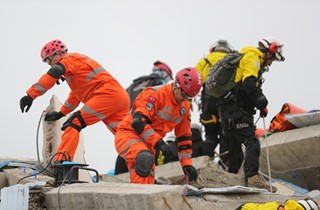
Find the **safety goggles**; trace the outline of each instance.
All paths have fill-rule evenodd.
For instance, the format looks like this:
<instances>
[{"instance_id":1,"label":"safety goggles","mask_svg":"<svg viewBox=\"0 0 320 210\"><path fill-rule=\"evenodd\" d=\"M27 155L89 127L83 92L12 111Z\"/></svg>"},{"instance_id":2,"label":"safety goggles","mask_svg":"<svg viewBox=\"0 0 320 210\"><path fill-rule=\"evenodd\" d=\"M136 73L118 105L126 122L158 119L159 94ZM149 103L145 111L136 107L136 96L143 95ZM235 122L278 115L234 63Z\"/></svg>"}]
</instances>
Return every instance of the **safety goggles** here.
<instances>
[{"instance_id":1,"label":"safety goggles","mask_svg":"<svg viewBox=\"0 0 320 210\"><path fill-rule=\"evenodd\" d=\"M181 94L183 97L184 98L190 100L194 97L188 95L181 87L179 83L176 81L175 82L175 86L180 89L181 93Z\"/></svg>"},{"instance_id":2,"label":"safety goggles","mask_svg":"<svg viewBox=\"0 0 320 210\"><path fill-rule=\"evenodd\" d=\"M55 52L55 53L45 59L44 62L50 65L50 64L52 60L58 53L59 52Z\"/></svg>"},{"instance_id":3,"label":"safety goggles","mask_svg":"<svg viewBox=\"0 0 320 210\"><path fill-rule=\"evenodd\" d=\"M184 92L180 86L181 95L182 93L183 98L185 98L189 100L192 100L193 97L189 96L185 91Z\"/></svg>"}]
</instances>

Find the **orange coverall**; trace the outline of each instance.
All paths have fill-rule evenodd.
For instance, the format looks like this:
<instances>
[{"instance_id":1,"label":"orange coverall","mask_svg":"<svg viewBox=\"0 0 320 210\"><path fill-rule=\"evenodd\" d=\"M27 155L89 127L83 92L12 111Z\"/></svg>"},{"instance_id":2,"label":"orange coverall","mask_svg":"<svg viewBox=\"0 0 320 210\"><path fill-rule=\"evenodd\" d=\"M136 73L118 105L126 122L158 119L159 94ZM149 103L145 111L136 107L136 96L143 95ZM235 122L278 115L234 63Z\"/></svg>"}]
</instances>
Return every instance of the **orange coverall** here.
<instances>
[{"instance_id":1,"label":"orange coverall","mask_svg":"<svg viewBox=\"0 0 320 210\"><path fill-rule=\"evenodd\" d=\"M118 83L116 79L107 72L99 63L87 56L76 53L67 54L57 63L64 66L65 70L63 76L67 82L71 90L67 99L60 110L65 115L71 112L82 102L83 106L80 110L81 115L86 125L91 125L101 121L104 123L113 134L116 132L118 125L124 117L129 111L130 101L129 97L125 89ZM59 148L57 152L62 152L67 151L70 155L72 161L79 141L79 131L69 125L64 131ZM27 90L27 94L33 98L33 99L44 94L55 85L57 79L47 73L42 75L38 82L34 84ZM77 117L72 120L72 122L80 127L81 125ZM63 159L61 155L57 155L55 160L59 160Z\"/></svg>"},{"instance_id":2,"label":"orange coverall","mask_svg":"<svg viewBox=\"0 0 320 210\"><path fill-rule=\"evenodd\" d=\"M191 147L192 145L190 123L190 102L185 101L180 104L177 102L173 94L173 84L166 84L166 85L147 88L140 93L134 102L132 112L125 117L121 122L115 135L115 146L119 155L125 159L130 173L130 178L132 183L154 184L155 180L155 164L153 164L151 174L147 177L142 177L137 174L135 170L136 158L139 153L143 150L149 150L155 158L155 151L154 147L156 143L168 133L174 129L175 135L178 140L178 146L180 149L178 156L182 167L188 165L192 165L191 154L192 152ZM146 125L140 135L136 133L131 124L133 118L132 114L138 112L150 119L151 123ZM181 146L185 146L182 149Z\"/></svg>"}]
</instances>

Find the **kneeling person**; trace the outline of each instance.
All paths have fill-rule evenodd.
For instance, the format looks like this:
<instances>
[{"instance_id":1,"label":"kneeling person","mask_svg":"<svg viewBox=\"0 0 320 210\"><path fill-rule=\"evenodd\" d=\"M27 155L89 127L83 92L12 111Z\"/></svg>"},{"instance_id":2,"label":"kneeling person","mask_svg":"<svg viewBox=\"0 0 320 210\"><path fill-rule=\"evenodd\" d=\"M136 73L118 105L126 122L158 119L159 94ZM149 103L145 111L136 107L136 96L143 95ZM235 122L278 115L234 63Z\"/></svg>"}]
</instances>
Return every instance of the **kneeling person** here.
<instances>
[{"instance_id":1,"label":"kneeling person","mask_svg":"<svg viewBox=\"0 0 320 210\"><path fill-rule=\"evenodd\" d=\"M119 155L125 159L130 175L131 183L136 183L151 184L155 183L155 154L157 149L161 150L165 157L173 155L170 147L162 139L165 135L173 130L177 139L177 144L179 152L179 158L183 171L190 181L196 180L198 175L196 170L192 165L191 155L192 151L192 145L190 123L190 104L188 100L197 95L201 87L201 76L195 68L190 67L181 70L176 74L175 81L169 84L153 87L149 87L142 91L134 102L131 113L126 116L119 125L118 130L115 136L115 146Z\"/></svg>"}]
</instances>

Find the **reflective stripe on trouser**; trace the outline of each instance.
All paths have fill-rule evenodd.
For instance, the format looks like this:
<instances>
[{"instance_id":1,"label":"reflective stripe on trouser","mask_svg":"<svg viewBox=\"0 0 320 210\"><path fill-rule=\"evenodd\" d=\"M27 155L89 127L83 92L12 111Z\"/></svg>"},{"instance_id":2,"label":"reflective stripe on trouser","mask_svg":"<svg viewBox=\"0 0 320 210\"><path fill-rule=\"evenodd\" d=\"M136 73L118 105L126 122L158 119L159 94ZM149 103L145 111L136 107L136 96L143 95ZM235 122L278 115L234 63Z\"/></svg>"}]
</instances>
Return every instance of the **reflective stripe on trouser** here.
<instances>
[{"instance_id":1,"label":"reflective stripe on trouser","mask_svg":"<svg viewBox=\"0 0 320 210\"><path fill-rule=\"evenodd\" d=\"M155 173L154 175L155 168L155 164L153 164L150 175L147 177L142 177L137 174L135 170L136 160L137 155L143 150L147 150L151 151L153 158L155 158L155 150L152 148L147 146L147 145L143 139L142 139L137 135L136 135L134 131L129 131L119 130L115 135L115 146L118 153L121 156L126 160L127 166L130 173L130 177L131 183L150 184L154 184L155 180Z\"/></svg>"},{"instance_id":2,"label":"reflective stripe on trouser","mask_svg":"<svg viewBox=\"0 0 320 210\"><path fill-rule=\"evenodd\" d=\"M107 88L101 87L96 92L101 93L94 96L84 104L80 111L83 119L87 126L94 124L102 120L109 129L113 134L116 132L118 124L120 123L122 119L126 116L129 111L129 107L130 103L129 97L125 90L121 91L121 89L117 88L119 90L116 92L109 87ZM58 148L57 152L62 152L67 151L70 155L72 161L79 142L79 132L75 129L69 126L65 130L62 136L61 143ZM80 122L76 117L71 121L76 125L80 126ZM57 155L55 160L59 160L63 159L62 155Z\"/></svg>"}]
</instances>

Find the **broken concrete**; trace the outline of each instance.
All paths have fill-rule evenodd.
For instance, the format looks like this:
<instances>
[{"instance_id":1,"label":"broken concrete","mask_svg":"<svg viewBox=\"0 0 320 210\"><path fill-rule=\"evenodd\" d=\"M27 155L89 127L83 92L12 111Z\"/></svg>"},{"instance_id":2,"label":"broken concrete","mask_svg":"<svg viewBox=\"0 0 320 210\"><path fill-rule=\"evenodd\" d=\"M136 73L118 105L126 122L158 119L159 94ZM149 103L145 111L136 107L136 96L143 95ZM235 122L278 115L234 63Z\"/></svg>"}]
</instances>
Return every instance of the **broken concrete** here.
<instances>
[{"instance_id":1,"label":"broken concrete","mask_svg":"<svg viewBox=\"0 0 320 210\"><path fill-rule=\"evenodd\" d=\"M35 176L31 176L33 170L32 169L20 168L14 168L10 169L4 169L2 173L0 174L5 174L7 179L7 185L6 187L12 186L18 184L22 184L31 183L36 181L40 181L49 182L49 181L53 182L54 179L50 177L40 174L39 174ZM30 176L29 178L26 176ZM26 177L28 178L24 178L24 177Z\"/></svg>"},{"instance_id":2,"label":"broken concrete","mask_svg":"<svg viewBox=\"0 0 320 210\"><path fill-rule=\"evenodd\" d=\"M30 194L29 203L33 203L33 208L60 209L199 209L203 210L210 209L234 209L242 204L249 202L260 203L275 201L283 204L288 199L298 200L310 196L308 195L298 196L292 195L293 191L278 183L278 193L232 194L204 194L198 197L194 196L184 196L187 189L183 185L186 181L179 162L175 162L155 167L157 180L161 183L168 183L165 185L151 185L129 184L129 173L123 174L113 177L106 175L102 175L99 183L89 183L65 185L54 189L50 185L52 178L40 175L36 177L30 177L22 180L20 183L32 182L39 179L46 178L49 186L44 187L39 193ZM274 134L267 138L269 154L273 178L275 178L276 172L283 173L287 178L293 175L288 175L287 171L291 170L295 171L304 167L304 174L310 173L310 169L314 163L315 168L319 167L319 153L314 151L319 151L320 124L318 125ZM239 185L244 187L244 180L242 171L238 174L230 174L223 170L208 157L203 157L193 158L194 166L197 168L199 176L198 180L189 184L201 188L218 188ZM46 160L51 157L59 144L56 140L60 140L62 122L52 123L45 122L45 137L44 141L47 141L45 152ZM14 185L24 176L31 173L20 168L6 169L0 174L1 186L8 185ZM262 147L261 152L261 168L263 172L267 174L266 153L266 140L261 139L261 143ZM318 196L313 198L316 202L320 203L320 191L314 191L309 195ZM80 147L80 161L76 162L85 163L83 156L83 148ZM51 103L57 104L57 99L53 97ZM307 181L303 178L298 178L304 182ZM54 110L58 110L55 104ZM320 175L318 181L320 184ZM56 134L60 131L60 135Z\"/></svg>"},{"instance_id":3,"label":"broken concrete","mask_svg":"<svg viewBox=\"0 0 320 210\"><path fill-rule=\"evenodd\" d=\"M303 188L310 190L319 189L316 176L320 174L320 125L312 125L314 126L305 127L288 131L276 133L269 136L265 139L261 138L261 145L260 168L263 173L268 174L267 155L266 149L268 144L269 157L271 173L272 177L282 179L295 184Z\"/></svg>"},{"instance_id":4,"label":"broken concrete","mask_svg":"<svg viewBox=\"0 0 320 210\"><path fill-rule=\"evenodd\" d=\"M48 209L59 209L59 204L64 209L106 209L127 210L125 209L135 210L154 209L152 210L175 209L177 210L182 209L193 209L184 198L182 195L183 193L183 187L179 186L159 185L146 185L122 183L114 183L100 182L102 183L90 184L91 183L83 184L75 184L64 186L60 188L56 188L46 193L45 197Z\"/></svg>"},{"instance_id":5,"label":"broken concrete","mask_svg":"<svg viewBox=\"0 0 320 210\"><path fill-rule=\"evenodd\" d=\"M162 180L167 180L176 185L146 185L123 183L118 183L128 181L115 177L111 177L107 175L103 175L102 181L98 183L90 183L65 185L56 188L48 187L44 189L39 193L30 197L33 201L28 201L34 206L38 203L44 206L48 209L59 209L59 204L62 209L205 209L233 209L242 204L248 202L265 203L263 202L275 201L282 203L289 199L298 200L308 196L298 196L290 195L265 193L243 194L239 193L235 194L204 194L200 196L183 196L186 192L186 188L179 184L185 184L185 179L178 161L158 167L157 172L162 177ZM192 159L199 173L198 181L189 183L194 186L210 188L225 187L237 185L241 185L243 179L239 175L227 173L216 165L210 158L205 156ZM15 177L16 181L26 174L20 169L5 169L5 173ZM31 177L23 180L29 182L34 181L36 177ZM42 199L45 198L45 203L36 199ZM314 199L319 203L320 197ZM37 176L36 179L40 178L42 176ZM166 170L173 169L170 171Z\"/></svg>"}]
</instances>

